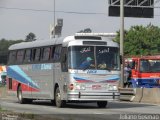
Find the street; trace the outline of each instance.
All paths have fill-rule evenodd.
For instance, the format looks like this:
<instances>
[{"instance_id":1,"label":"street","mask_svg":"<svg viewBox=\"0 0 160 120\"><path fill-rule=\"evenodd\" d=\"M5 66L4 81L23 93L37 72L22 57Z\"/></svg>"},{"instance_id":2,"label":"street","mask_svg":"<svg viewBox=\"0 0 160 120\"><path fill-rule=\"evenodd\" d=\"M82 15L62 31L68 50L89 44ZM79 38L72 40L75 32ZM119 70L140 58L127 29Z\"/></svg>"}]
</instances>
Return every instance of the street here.
<instances>
[{"instance_id":1,"label":"street","mask_svg":"<svg viewBox=\"0 0 160 120\"><path fill-rule=\"evenodd\" d=\"M98 108L96 104L97 103L73 103L67 104L65 108L58 108L52 105L50 101L35 101L31 104L19 104L16 99L6 98L0 100L0 105L3 109L22 113L27 113L39 115L46 116L53 118L64 119L68 119L81 120L85 119L90 120L95 119L95 120L99 119L101 120L106 119L106 118L115 120L116 119L122 119L124 115L128 114L133 115L141 115L146 114L144 115L151 114L160 114L160 105L146 104L139 103L125 102L120 101L118 102L109 102L108 106L106 108L102 109ZM160 118L159 115L158 118Z\"/></svg>"}]
</instances>

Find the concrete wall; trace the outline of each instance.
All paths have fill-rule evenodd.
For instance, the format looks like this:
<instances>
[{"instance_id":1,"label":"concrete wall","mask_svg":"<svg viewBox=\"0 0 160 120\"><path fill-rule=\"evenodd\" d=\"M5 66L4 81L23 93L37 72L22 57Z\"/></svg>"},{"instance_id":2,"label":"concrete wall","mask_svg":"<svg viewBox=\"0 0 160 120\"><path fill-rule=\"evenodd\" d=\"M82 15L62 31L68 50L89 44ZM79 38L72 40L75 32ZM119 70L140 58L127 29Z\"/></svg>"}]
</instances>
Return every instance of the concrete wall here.
<instances>
[{"instance_id":1,"label":"concrete wall","mask_svg":"<svg viewBox=\"0 0 160 120\"><path fill-rule=\"evenodd\" d=\"M135 99L134 97L133 102L149 103L158 104L160 104L160 88L137 88L136 90Z\"/></svg>"}]
</instances>

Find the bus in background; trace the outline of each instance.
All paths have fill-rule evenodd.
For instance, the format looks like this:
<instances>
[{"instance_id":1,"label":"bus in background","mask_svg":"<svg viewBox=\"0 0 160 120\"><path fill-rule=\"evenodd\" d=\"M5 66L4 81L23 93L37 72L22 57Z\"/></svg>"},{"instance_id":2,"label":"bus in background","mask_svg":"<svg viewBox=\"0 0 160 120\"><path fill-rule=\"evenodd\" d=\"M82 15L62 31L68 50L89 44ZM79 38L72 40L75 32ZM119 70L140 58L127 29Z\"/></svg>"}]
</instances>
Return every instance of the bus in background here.
<instances>
[{"instance_id":1,"label":"bus in background","mask_svg":"<svg viewBox=\"0 0 160 120\"><path fill-rule=\"evenodd\" d=\"M96 102L98 107L102 108L106 107L109 100L119 100L119 95L118 88L120 77L120 61L119 48L118 44L114 42L110 39L104 36L80 35L76 35L74 36L69 36L65 38L55 38L51 40L38 40L31 42L26 42L15 44L9 47L9 51L7 71L7 80L8 92L17 95L18 99L20 103L29 103L36 99L50 100L55 103L57 107L63 107L66 103L73 102ZM87 67L83 68L81 64L87 59L90 63Z\"/></svg>"},{"instance_id":2,"label":"bus in background","mask_svg":"<svg viewBox=\"0 0 160 120\"><path fill-rule=\"evenodd\" d=\"M126 85L128 85L125 87L140 88L160 88L160 56L158 55L154 55L152 56L139 56L126 59L126 63L129 65L131 70L129 74L130 74Z\"/></svg>"},{"instance_id":3,"label":"bus in background","mask_svg":"<svg viewBox=\"0 0 160 120\"><path fill-rule=\"evenodd\" d=\"M0 85L6 85L6 74L7 76L6 70L6 66L4 65L0 65Z\"/></svg>"}]
</instances>

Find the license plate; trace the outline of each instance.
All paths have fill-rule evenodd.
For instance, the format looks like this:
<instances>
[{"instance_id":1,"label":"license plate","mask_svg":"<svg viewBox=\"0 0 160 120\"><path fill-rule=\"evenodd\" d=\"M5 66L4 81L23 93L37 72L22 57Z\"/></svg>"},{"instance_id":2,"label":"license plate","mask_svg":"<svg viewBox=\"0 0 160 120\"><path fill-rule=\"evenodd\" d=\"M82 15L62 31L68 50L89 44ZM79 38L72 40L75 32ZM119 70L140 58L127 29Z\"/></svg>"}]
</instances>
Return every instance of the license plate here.
<instances>
[{"instance_id":1,"label":"license plate","mask_svg":"<svg viewBox=\"0 0 160 120\"><path fill-rule=\"evenodd\" d=\"M92 89L95 90L100 90L101 89L101 85L92 85Z\"/></svg>"}]
</instances>

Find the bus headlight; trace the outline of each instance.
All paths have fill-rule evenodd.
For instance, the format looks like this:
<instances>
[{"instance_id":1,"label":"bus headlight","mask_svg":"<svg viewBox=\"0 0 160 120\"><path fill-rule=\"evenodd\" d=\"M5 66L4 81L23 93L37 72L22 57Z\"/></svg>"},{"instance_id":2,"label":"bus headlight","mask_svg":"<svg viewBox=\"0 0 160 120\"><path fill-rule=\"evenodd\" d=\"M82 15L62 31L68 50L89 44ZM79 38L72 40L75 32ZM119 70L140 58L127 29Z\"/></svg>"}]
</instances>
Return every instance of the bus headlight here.
<instances>
[{"instance_id":1,"label":"bus headlight","mask_svg":"<svg viewBox=\"0 0 160 120\"><path fill-rule=\"evenodd\" d=\"M116 85L114 85L113 88L113 90L118 90Z\"/></svg>"},{"instance_id":2,"label":"bus headlight","mask_svg":"<svg viewBox=\"0 0 160 120\"><path fill-rule=\"evenodd\" d=\"M76 90L80 90L80 88L81 88L79 84L76 85Z\"/></svg>"},{"instance_id":3,"label":"bus headlight","mask_svg":"<svg viewBox=\"0 0 160 120\"><path fill-rule=\"evenodd\" d=\"M114 91L118 90L116 85L109 85L108 89L110 90L114 90Z\"/></svg>"},{"instance_id":4,"label":"bus headlight","mask_svg":"<svg viewBox=\"0 0 160 120\"><path fill-rule=\"evenodd\" d=\"M81 85L81 89L84 90L86 89L85 85Z\"/></svg>"},{"instance_id":5,"label":"bus headlight","mask_svg":"<svg viewBox=\"0 0 160 120\"><path fill-rule=\"evenodd\" d=\"M76 84L75 87L76 90L85 90L86 89L85 85L81 84Z\"/></svg>"}]
</instances>

